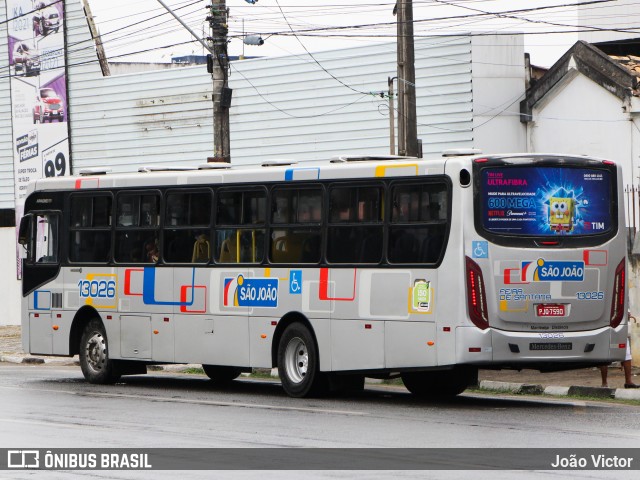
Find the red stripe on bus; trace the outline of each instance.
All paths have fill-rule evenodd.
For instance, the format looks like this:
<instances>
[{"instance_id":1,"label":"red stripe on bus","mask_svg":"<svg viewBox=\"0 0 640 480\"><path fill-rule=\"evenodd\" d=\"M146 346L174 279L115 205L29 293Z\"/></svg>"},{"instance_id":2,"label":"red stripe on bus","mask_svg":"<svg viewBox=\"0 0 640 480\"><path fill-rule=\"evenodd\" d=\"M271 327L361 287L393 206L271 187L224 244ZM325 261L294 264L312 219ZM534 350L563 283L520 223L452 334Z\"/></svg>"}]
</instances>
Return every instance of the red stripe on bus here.
<instances>
[{"instance_id":1,"label":"red stripe on bus","mask_svg":"<svg viewBox=\"0 0 640 480\"><path fill-rule=\"evenodd\" d=\"M356 296L356 287L357 271L358 270L354 269L353 286L353 295L350 297L330 297L328 292L329 290L329 268L320 268L319 295L319 299L322 300L347 301L354 301Z\"/></svg>"},{"instance_id":2,"label":"red stripe on bus","mask_svg":"<svg viewBox=\"0 0 640 480\"><path fill-rule=\"evenodd\" d=\"M144 269L137 268L125 269L124 284L124 294L131 296L143 296L143 293L135 293L131 292L131 272L143 272Z\"/></svg>"}]
</instances>

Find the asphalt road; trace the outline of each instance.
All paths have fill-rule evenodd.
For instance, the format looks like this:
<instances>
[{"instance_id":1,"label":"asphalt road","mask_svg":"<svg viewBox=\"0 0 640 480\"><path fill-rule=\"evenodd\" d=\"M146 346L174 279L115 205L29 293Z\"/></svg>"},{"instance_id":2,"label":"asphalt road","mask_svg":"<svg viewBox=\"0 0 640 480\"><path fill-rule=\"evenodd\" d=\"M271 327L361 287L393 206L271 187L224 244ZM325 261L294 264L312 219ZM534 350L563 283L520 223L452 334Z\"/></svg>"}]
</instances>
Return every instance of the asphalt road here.
<instances>
[{"instance_id":1,"label":"asphalt road","mask_svg":"<svg viewBox=\"0 0 640 480\"><path fill-rule=\"evenodd\" d=\"M363 393L346 397L314 399L293 399L286 396L277 382L243 379L226 388L215 387L206 377L156 372L143 376L124 377L124 382L110 387L85 384L78 367L0 364L0 448L172 448L217 447L450 448L521 448L524 455L531 448L640 448L640 407L609 403L527 397L492 396L468 394L447 401L433 402L417 401L401 387L368 387ZM393 472L404 478L528 478L636 478L638 472L507 472L503 471L463 472L458 471L412 472ZM176 472L114 472L106 471L34 472L0 471L0 478L89 478L177 478ZM304 478L390 478L389 472L380 471L368 472L303 472ZM294 472L216 472L215 478L291 478L300 476ZM194 471L183 474L181 478L214 478L210 472Z\"/></svg>"}]
</instances>

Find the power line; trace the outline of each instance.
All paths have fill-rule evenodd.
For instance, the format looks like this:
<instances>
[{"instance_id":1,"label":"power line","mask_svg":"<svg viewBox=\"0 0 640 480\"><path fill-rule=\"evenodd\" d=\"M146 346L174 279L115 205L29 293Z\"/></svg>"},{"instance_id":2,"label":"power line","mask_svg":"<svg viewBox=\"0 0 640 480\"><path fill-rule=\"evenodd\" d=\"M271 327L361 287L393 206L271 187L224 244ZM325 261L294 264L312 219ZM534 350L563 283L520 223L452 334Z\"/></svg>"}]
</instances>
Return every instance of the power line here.
<instances>
[{"instance_id":1,"label":"power line","mask_svg":"<svg viewBox=\"0 0 640 480\"><path fill-rule=\"evenodd\" d=\"M303 48L307 53L320 68L334 79L347 88L353 91L364 95L368 95L370 93L360 91L348 85L328 71L311 53L297 36L295 32L291 26L284 12L280 6L278 0L275 0L277 5L281 12L290 29L294 36Z\"/></svg>"}]
</instances>

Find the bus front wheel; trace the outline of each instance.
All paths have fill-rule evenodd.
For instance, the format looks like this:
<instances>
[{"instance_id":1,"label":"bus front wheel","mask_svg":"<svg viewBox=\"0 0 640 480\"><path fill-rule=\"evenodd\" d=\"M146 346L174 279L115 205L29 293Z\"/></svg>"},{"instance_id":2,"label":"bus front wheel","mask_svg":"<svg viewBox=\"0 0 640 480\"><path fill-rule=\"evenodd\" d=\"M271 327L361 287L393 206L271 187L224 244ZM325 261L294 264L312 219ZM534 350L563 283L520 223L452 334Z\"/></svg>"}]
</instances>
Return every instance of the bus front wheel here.
<instances>
[{"instance_id":1,"label":"bus front wheel","mask_svg":"<svg viewBox=\"0 0 640 480\"><path fill-rule=\"evenodd\" d=\"M235 367L223 366L219 366L209 365L203 364L202 366L205 373L213 382L221 384L228 383L232 381L238 377L241 373L241 369Z\"/></svg>"},{"instance_id":2,"label":"bus front wheel","mask_svg":"<svg viewBox=\"0 0 640 480\"><path fill-rule=\"evenodd\" d=\"M406 388L413 394L420 397L427 398L450 397L458 395L465 391L468 387L477 384L478 368L467 366L457 366L450 370L446 370L422 372L407 372L402 374L401 377Z\"/></svg>"},{"instance_id":3,"label":"bus front wheel","mask_svg":"<svg viewBox=\"0 0 640 480\"><path fill-rule=\"evenodd\" d=\"M106 384L115 383L121 376L114 361L109 359L108 350L108 343L106 333L103 325L101 321L97 319L92 319L86 326L82 334L79 352L80 366L85 379L91 383L98 384Z\"/></svg>"},{"instance_id":4,"label":"bus front wheel","mask_svg":"<svg viewBox=\"0 0 640 480\"><path fill-rule=\"evenodd\" d=\"M307 327L300 323L293 323L285 329L278 345L278 367L283 388L289 396L298 398L322 394L328 389L327 376L319 371L319 357L313 336Z\"/></svg>"}]
</instances>

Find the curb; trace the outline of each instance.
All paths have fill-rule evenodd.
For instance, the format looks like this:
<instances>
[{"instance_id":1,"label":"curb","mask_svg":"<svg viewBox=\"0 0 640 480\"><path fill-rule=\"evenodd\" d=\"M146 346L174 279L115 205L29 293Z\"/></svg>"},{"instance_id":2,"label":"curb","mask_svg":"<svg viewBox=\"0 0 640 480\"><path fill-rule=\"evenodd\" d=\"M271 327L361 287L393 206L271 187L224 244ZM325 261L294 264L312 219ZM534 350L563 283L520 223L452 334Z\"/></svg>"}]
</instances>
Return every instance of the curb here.
<instances>
[{"instance_id":1,"label":"curb","mask_svg":"<svg viewBox=\"0 0 640 480\"><path fill-rule=\"evenodd\" d=\"M7 355L0 355L0 363L27 364L34 364L32 365L41 364L63 366L78 366L79 362L71 358L45 358L25 356Z\"/></svg>"},{"instance_id":2,"label":"curb","mask_svg":"<svg viewBox=\"0 0 640 480\"><path fill-rule=\"evenodd\" d=\"M640 389L633 389L595 387L573 386L569 387L557 386L548 386L544 388L540 385L483 380L479 385L480 389L504 393L536 395L544 394L556 396L583 396L607 399L640 400Z\"/></svg>"},{"instance_id":3,"label":"curb","mask_svg":"<svg viewBox=\"0 0 640 480\"><path fill-rule=\"evenodd\" d=\"M498 381L484 380L479 383L480 389L518 394L523 394L538 395L544 393L542 385L519 383L504 382Z\"/></svg>"}]
</instances>

